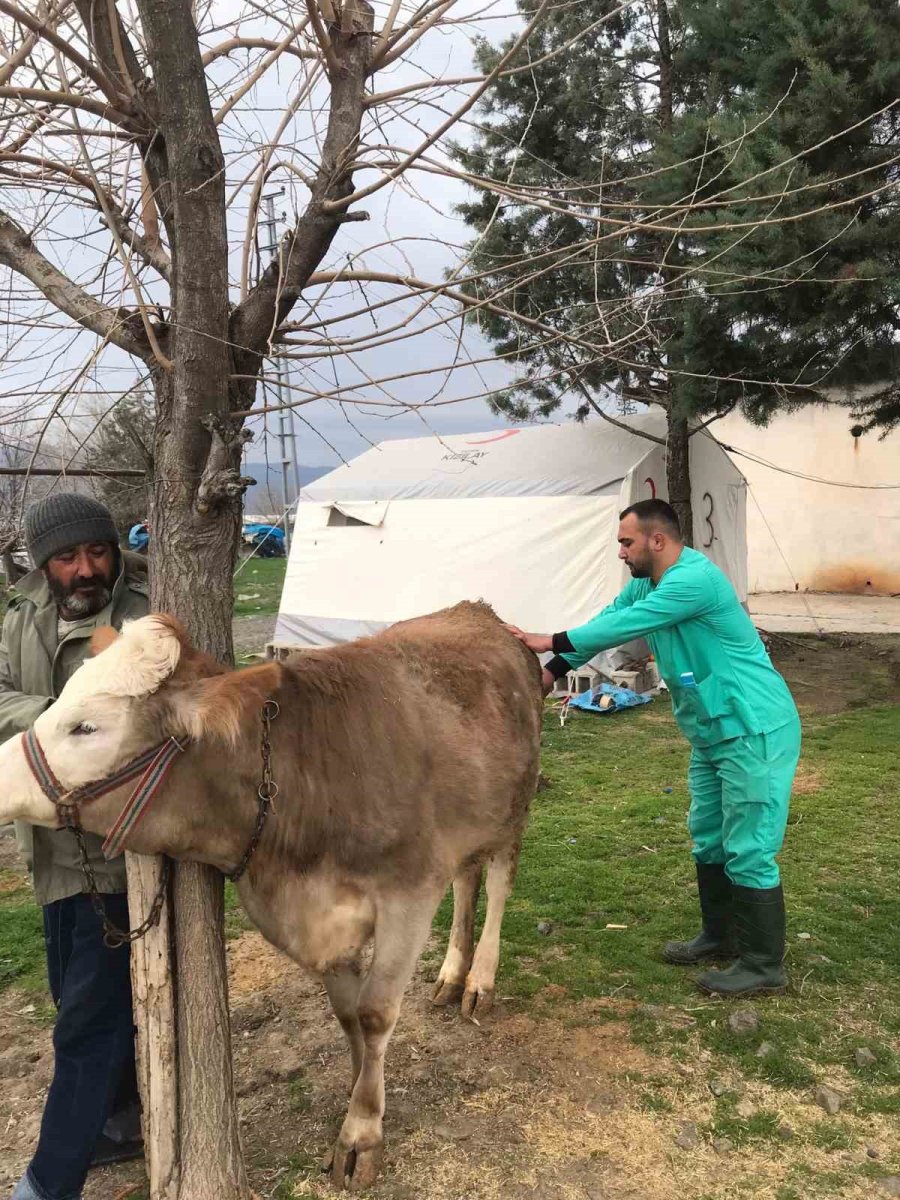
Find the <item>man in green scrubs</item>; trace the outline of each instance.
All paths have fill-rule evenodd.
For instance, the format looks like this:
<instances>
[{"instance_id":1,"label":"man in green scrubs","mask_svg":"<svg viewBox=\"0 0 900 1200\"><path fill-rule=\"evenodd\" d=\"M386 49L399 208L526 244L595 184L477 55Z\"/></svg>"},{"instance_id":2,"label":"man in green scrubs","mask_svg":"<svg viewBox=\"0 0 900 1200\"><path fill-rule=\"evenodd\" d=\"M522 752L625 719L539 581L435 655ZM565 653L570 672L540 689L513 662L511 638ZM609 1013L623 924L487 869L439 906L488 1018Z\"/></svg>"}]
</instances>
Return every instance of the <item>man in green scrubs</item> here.
<instances>
[{"instance_id":1,"label":"man in green scrubs","mask_svg":"<svg viewBox=\"0 0 900 1200\"><path fill-rule=\"evenodd\" d=\"M684 545L675 511L663 500L645 500L622 511L618 533L619 551L633 578L614 601L586 624L549 636L509 629L536 653L554 652L544 669L545 692L563 674L584 664L599 652L641 637L647 639L672 698L675 720L692 746L688 778L691 800L688 822L699 887L702 930L691 942L668 942L662 953L668 961L681 964L738 956L725 970L708 969L697 981L703 990L728 996L784 989L785 908L776 857L782 845L801 736L799 715L785 681L774 669L757 632L726 576L704 555Z\"/></svg>"}]
</instances>

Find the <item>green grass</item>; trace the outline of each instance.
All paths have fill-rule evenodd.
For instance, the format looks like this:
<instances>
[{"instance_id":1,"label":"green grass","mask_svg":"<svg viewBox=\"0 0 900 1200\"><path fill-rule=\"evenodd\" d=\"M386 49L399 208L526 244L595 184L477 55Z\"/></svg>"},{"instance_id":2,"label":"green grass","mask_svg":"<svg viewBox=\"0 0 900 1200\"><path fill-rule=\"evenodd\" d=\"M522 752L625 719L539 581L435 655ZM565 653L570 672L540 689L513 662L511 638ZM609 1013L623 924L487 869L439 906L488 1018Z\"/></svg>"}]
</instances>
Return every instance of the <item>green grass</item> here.
<instances>
[{"instance_id":1,"label":"green grass","mask_svg":"<svg viewBox=\"0 0 900 1200\"><path fill-rule=\"evenodd\" d=\"M300 1152L290 1158L284 1166L284 1171L271 1195L271 1200L301 1200L314 1194L303 1187L304 1183L315 1181L321 1177L321 1168L319 1162L312 1156Z\"/></svg>"},{"instance_id":2,"label":"green grass","mask_svg":"<svg viewBox=\"0 0 900 1200\"><path fill-rule=\"evenodd\" d=\"M35 904L30 884L24 877L12 871L0 870L0 962L0 991L13 984L28 994L40 998L47 997L46 972L41 911Z\"/></svg>"},{"instance_id":3,"label":"green grass","mask_svg":"<svg viewBox=\"0 0 900 1200\"><path fill-rule=\"evenodd\" d=\"M225 933L226 939L234 939L253 927L239 902L235 885L231 881L226 881L224 892L225 924Z\"/></svg>"},{"instance_id":4,"label":"green grass","mask_svg":"<svg viewBox=\"0 0 900 1200\"><path fill-rule=\"evenodd\" d=\"M286 558L267 559L254 558L249 560L241 559L238 565L239 572L234 579L235 601L234 612L235 617L272 615L278 612L286 567Z\"/></svg>"},{"instance_id":5,"label":"green grass","mask_svg":"<svg viewBox=\"0 0 900 1200\"><path fill-rule=\"evenodd\" d=\"M691 935L697 926L697 904L685 822L687 750L663 699L650 706L609 717L573 714L563 729L549 708L545 723L543 769L551 785L536 797L505 925L497 993L507 1004L574 1023L627 1017L634 1040L650 1051L694 1065L705 1050L703 1074L766 1084L809 1101L816 1083L832 1082L846 1099L837 1118L818 1113L803 1131L804 1142L835 1153L859 1149L859 1122L900 1118L900 825L896 814L900 789L900 707L876 707L805 717L802 772L808 784L795 796L782 865L788 904L788 994L755 1003L760 1029L746 1036L733 1033L726 1018L734 1006L702 996L692 983L697 972L663 964L658 949L668 937ZM36 998L46 996L40 921L27 884L0 873L0 988L15 985ZM728 1086L705 1133L743 1146L777 1139L776 1103L742 1119L735 1110L742 1089ZM662 1075L630 1081L643 1108L666 1115L672 1101ZM800 1163L781 1191L783 1200L810 1193L810 1181ZM233 937L248 926L229 886L226 896L227 931ZM279 1184L281 1196L302 1185L307 1165L297 1162ZM900 1161L864 1165L875 1177L900 1171ZM857 1067L853 1053L865 1045L876 1057L871 1066ZM860 1178L861 1167L842 1165L834 1184ZM610 997L610 1007L599 1012L572 1002ZM445 934L449 927L449 904L443 904L436 923ZM262 562L272 586L283 561ZM291 1097L299 1108L306 1103L305 1087L298 1082ZM536 931L541 920L553 923L549 936ZM817 1176L815 1196L830 1184ZM772 1047L763 1058L756 1053L763 1041Z\"/></svg>"},{"instance_id":6,"label":"green grass","mask_svg":"<svg viewBox=\"0 0 900 1200\"><path fill-rule=\"evenodd\" d=\"M663 702L610 717L572 715L563 729L549 712L545 723L543 768L552 785L536 797L515 890L506 913L499 992L533 1008L572 1014L571 1001L602 996L639 1003L629 1018L636 1041L682 1059L707 1048L718 1062L779 1088L802 1091L828 1079L830 1070L848 1071L856 1082L847 1111L862 1113L900 1112L897 1041L900 1030L900 826L896 814L900 783L900 707L873 709L805 720L804 760L816 773L818 789L795 797L782 866L788 902L788 967L793 985L787 995L759 1003L760 1029L750 1036L735 1034L726 1022L730 1007L698 994L692 981L697 972L663 964L658 949L667 938L693 934L697 921L697 904L685 822L687 750ZM757 1118L758 1131L723 1121L719 1125L736 1141L771 1129L770 1119ZM878 1060L868 1069L855 1066L853 1051L866 1044ZM646 1107L662 1108L659 1096L644 1095ZM537 932L540 920L553 923L549 937ZM438 913L442 929L448 929L449 905ZM774 1047L764 1058L755 1054L763 1040Z\"/></svg>"}]
</instances>

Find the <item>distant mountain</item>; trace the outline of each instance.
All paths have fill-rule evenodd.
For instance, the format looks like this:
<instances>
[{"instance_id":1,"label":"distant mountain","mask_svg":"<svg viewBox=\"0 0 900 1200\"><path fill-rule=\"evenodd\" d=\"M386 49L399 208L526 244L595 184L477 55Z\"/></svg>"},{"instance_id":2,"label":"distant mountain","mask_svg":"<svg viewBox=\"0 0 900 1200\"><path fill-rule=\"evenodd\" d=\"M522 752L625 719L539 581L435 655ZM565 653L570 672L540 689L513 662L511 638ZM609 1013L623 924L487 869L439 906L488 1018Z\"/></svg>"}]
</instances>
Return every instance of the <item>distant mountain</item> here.
<instances>
[{"instance_id":1,"label":"distant mountain","mask_svg":"<svg viewBox=\"0 0 900 1200\"><path fill-rule=\"evenodd\" d=\"M282 495L282 472L280 463L260 461L252 462L244 462L242 469L244 473L254 478L257 482L246 491L244 502L244 512L254 514L273 514L281 511L283 506ZM332 470L332 466L299 466L298 472L301 488ZM293 470L288 470L288 495L291 500L294 494L294 483Z\"/></svg>"}]
</instances>

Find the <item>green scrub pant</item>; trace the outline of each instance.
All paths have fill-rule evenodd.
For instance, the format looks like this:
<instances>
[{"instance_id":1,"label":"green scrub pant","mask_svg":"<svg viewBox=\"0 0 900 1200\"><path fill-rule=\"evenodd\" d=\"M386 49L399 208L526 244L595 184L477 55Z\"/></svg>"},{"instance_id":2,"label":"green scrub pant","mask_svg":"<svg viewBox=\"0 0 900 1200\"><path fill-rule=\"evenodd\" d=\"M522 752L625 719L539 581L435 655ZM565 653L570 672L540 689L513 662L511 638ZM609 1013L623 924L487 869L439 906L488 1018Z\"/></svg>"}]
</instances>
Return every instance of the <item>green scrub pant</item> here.
<instances>
[{"instance_id":1,"label":"green scrub pant","mask_svg":"<svg viewBox=\"0 0 900 1200\"><path fill-rule=\"evenodd\" d=\"M782 846L788 815L790 793L800 751L801 730L798 718L771 732L730 739L708 747L693 747L688 774L691 803L688 820L693 856L699 864L723 864L730 881L739 886L759 889L777 887L780 877L776 857Z\"/></svg>"}]
</instances>

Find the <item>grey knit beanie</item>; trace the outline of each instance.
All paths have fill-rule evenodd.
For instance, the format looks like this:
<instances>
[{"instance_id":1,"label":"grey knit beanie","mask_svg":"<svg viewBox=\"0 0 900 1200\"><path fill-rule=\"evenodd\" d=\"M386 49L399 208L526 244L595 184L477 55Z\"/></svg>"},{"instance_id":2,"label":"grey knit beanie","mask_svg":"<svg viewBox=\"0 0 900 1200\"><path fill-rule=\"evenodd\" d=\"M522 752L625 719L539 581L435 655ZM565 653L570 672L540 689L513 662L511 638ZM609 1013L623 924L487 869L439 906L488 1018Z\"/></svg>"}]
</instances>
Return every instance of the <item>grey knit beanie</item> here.
<instances>
[{"instance_id":1,"label":"grey knit beanie","mask_svg":"<svg viewBox=\"0 0 900 1200\"><path fill-rule=\"evenodd\" d=\"M94 542L105 542L118 545L119 535L110 512L103 504L93 498L75 493L54 493L29 505L24 517L24 531L27 548L36 567L43 567L53 555L78 544Z\"/></svg>"}]
</instances>

